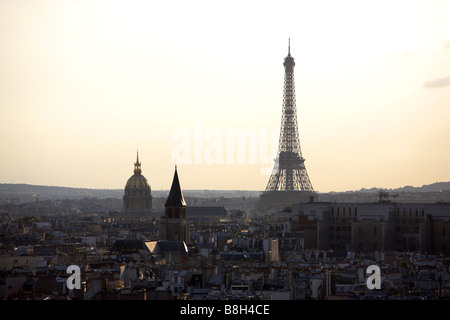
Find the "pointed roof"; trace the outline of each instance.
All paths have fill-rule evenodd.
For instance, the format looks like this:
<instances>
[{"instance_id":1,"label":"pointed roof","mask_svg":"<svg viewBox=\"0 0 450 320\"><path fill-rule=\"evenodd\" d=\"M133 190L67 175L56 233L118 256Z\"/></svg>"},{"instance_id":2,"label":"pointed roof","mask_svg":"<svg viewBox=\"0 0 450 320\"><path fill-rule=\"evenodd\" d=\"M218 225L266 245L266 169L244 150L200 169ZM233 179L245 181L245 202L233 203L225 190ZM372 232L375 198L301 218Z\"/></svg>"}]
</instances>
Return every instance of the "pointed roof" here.
<instances>
[{"instance_id":1,"label":"pointed roof","mask_svg":"<svg viewBox=\"0 0 450 320\"><path fill-rule=\"evenodd\" d=\"M170 192L165 204L165 206L186 206L186 204L182 193L177 172L177 168L175 165L175 171L173 180Z\"/></svg>"}]
</instances>

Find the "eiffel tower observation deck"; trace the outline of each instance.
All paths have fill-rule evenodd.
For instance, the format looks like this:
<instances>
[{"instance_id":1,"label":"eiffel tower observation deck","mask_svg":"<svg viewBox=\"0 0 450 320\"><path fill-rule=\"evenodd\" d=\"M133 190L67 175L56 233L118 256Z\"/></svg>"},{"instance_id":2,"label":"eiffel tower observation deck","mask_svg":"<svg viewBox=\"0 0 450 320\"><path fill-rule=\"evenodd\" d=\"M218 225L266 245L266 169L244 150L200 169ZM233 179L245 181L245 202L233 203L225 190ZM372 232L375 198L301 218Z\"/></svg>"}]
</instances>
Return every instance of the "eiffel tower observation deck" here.
<instances>
[{"instance_id":1,"label":"eiffel tower observation deck","mask_svg":"<svg viewBox=\"0 0 450 320\"><path fill-rule=\"evenodd\" d=\"M302 155L300 144L297 117L294 76L294 70L295 62L290 52L290 39L289 42L288 53L283 63L285 71L282 115L281 126L277 156L273 170L265 190L261 195L257 210L262 211L278 211L295 203L310 201L317 197L310 180L304 164L305 160Z\"/></svg>"}]
</instances>

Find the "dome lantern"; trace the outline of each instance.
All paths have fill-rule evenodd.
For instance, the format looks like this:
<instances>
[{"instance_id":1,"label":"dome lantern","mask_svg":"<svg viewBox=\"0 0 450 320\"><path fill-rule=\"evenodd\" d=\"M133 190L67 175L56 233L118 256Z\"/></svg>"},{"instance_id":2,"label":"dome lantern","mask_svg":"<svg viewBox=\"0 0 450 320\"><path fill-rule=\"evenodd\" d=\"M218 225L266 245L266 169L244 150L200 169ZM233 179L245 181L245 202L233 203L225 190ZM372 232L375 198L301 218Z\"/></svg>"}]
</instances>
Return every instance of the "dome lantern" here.
<instances>
[{"instance_id":1,"label":"dome lantern","mask_svg":"<svg viewBox=\"0 0 450 320\"><path fill-rule=\"evenodd\" d=\"M141 163L139 161L139 155L137 150L137 158L135 163L134 164L134 173L137 174L141 174L142 170L141 169Z\"/></svg>"}]
</instances>

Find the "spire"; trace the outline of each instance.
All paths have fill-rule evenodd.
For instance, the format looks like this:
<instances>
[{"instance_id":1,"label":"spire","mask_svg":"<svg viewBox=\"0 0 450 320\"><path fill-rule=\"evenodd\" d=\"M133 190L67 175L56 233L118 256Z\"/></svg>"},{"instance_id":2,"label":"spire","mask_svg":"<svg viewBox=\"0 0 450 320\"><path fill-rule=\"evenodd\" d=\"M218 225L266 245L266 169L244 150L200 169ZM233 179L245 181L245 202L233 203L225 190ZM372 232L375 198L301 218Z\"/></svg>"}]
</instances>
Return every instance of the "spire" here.
<instances>
[{"instance_id":1,"label":"spire","mask_svg":"<svg viewBox=\"0 0 450 320\"><path fill-rule=\"evenodd\" d=\"M182 193L177 172L177 168L175 165L175 171L173 180L170 192L165 204L166 208L168 206L174 206L178 207L182 206L186 206L186 204Z\"/></svg>"},{"instance_id":2,"label":"spire","mask_svg":"<svg viewBox=\"0 0 450 320\"><path fill-rule=\"evenodd\" d=\"M293 67L295 66L295 62L293 57L291 56L290 49L290 38L288 38L288 55L285 57L283 65L284 65L286 73L287 72L293 72Z\"/></svg>"},{"instance_id":3,"label":"spire","mask_svg":"<svg viewBox=\"0 0 450 320\"><path fill-rule=\"evenodd\" d=\"M288 38L288 56L290 56L290 38Z\"/></svg>"},{"instance_id":4,"label":"spire","mask_svg":"<svg viewBox=\"0 0 450 320\"><path fill-rule=\"evenodd\" d=\"M141 174L141 162L140 164L139 159L138 150L137 153L137 158L135 163L134 164L134 173L137 174Z\"/></svg>"}]
</instances>

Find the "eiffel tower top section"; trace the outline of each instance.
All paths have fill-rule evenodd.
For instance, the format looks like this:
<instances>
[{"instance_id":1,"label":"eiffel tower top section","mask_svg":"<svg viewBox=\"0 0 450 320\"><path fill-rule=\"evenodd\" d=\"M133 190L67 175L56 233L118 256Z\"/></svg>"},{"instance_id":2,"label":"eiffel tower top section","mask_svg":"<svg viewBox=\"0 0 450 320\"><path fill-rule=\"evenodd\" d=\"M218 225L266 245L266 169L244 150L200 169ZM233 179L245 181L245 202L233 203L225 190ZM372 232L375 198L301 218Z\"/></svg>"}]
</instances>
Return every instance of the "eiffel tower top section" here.
<instances>
[{"instance_id":1,"label":"eiffel tower top section","mask_svg":"<svg viewBox=\"0 0 450 320\"><path fill-rule=\"evenodd\" d=\"M278 149L278 153L275 165L265 191L314 191L304 164L304 159L301 152L297 119L296 100L295 92L294 71L295 62L290 52L290 40L289 45L288 54L283 63L285 71L284 81L283 104L280 135Z\"/></svg>"},{"instance_id":2,"label":"eiffel tower top section","mask_svg":"<svg viewBox=\"0 0 450 320\"><path fill-rule=\"evenodd\" d=\"M289 38L288 52L288 56L284 59L284 63L283 64L285 68L285 72L293 72L293 67L294 69L295 63L294 59L291 55L290 50L290 40Z\"/></svg>"}]
</instances>

